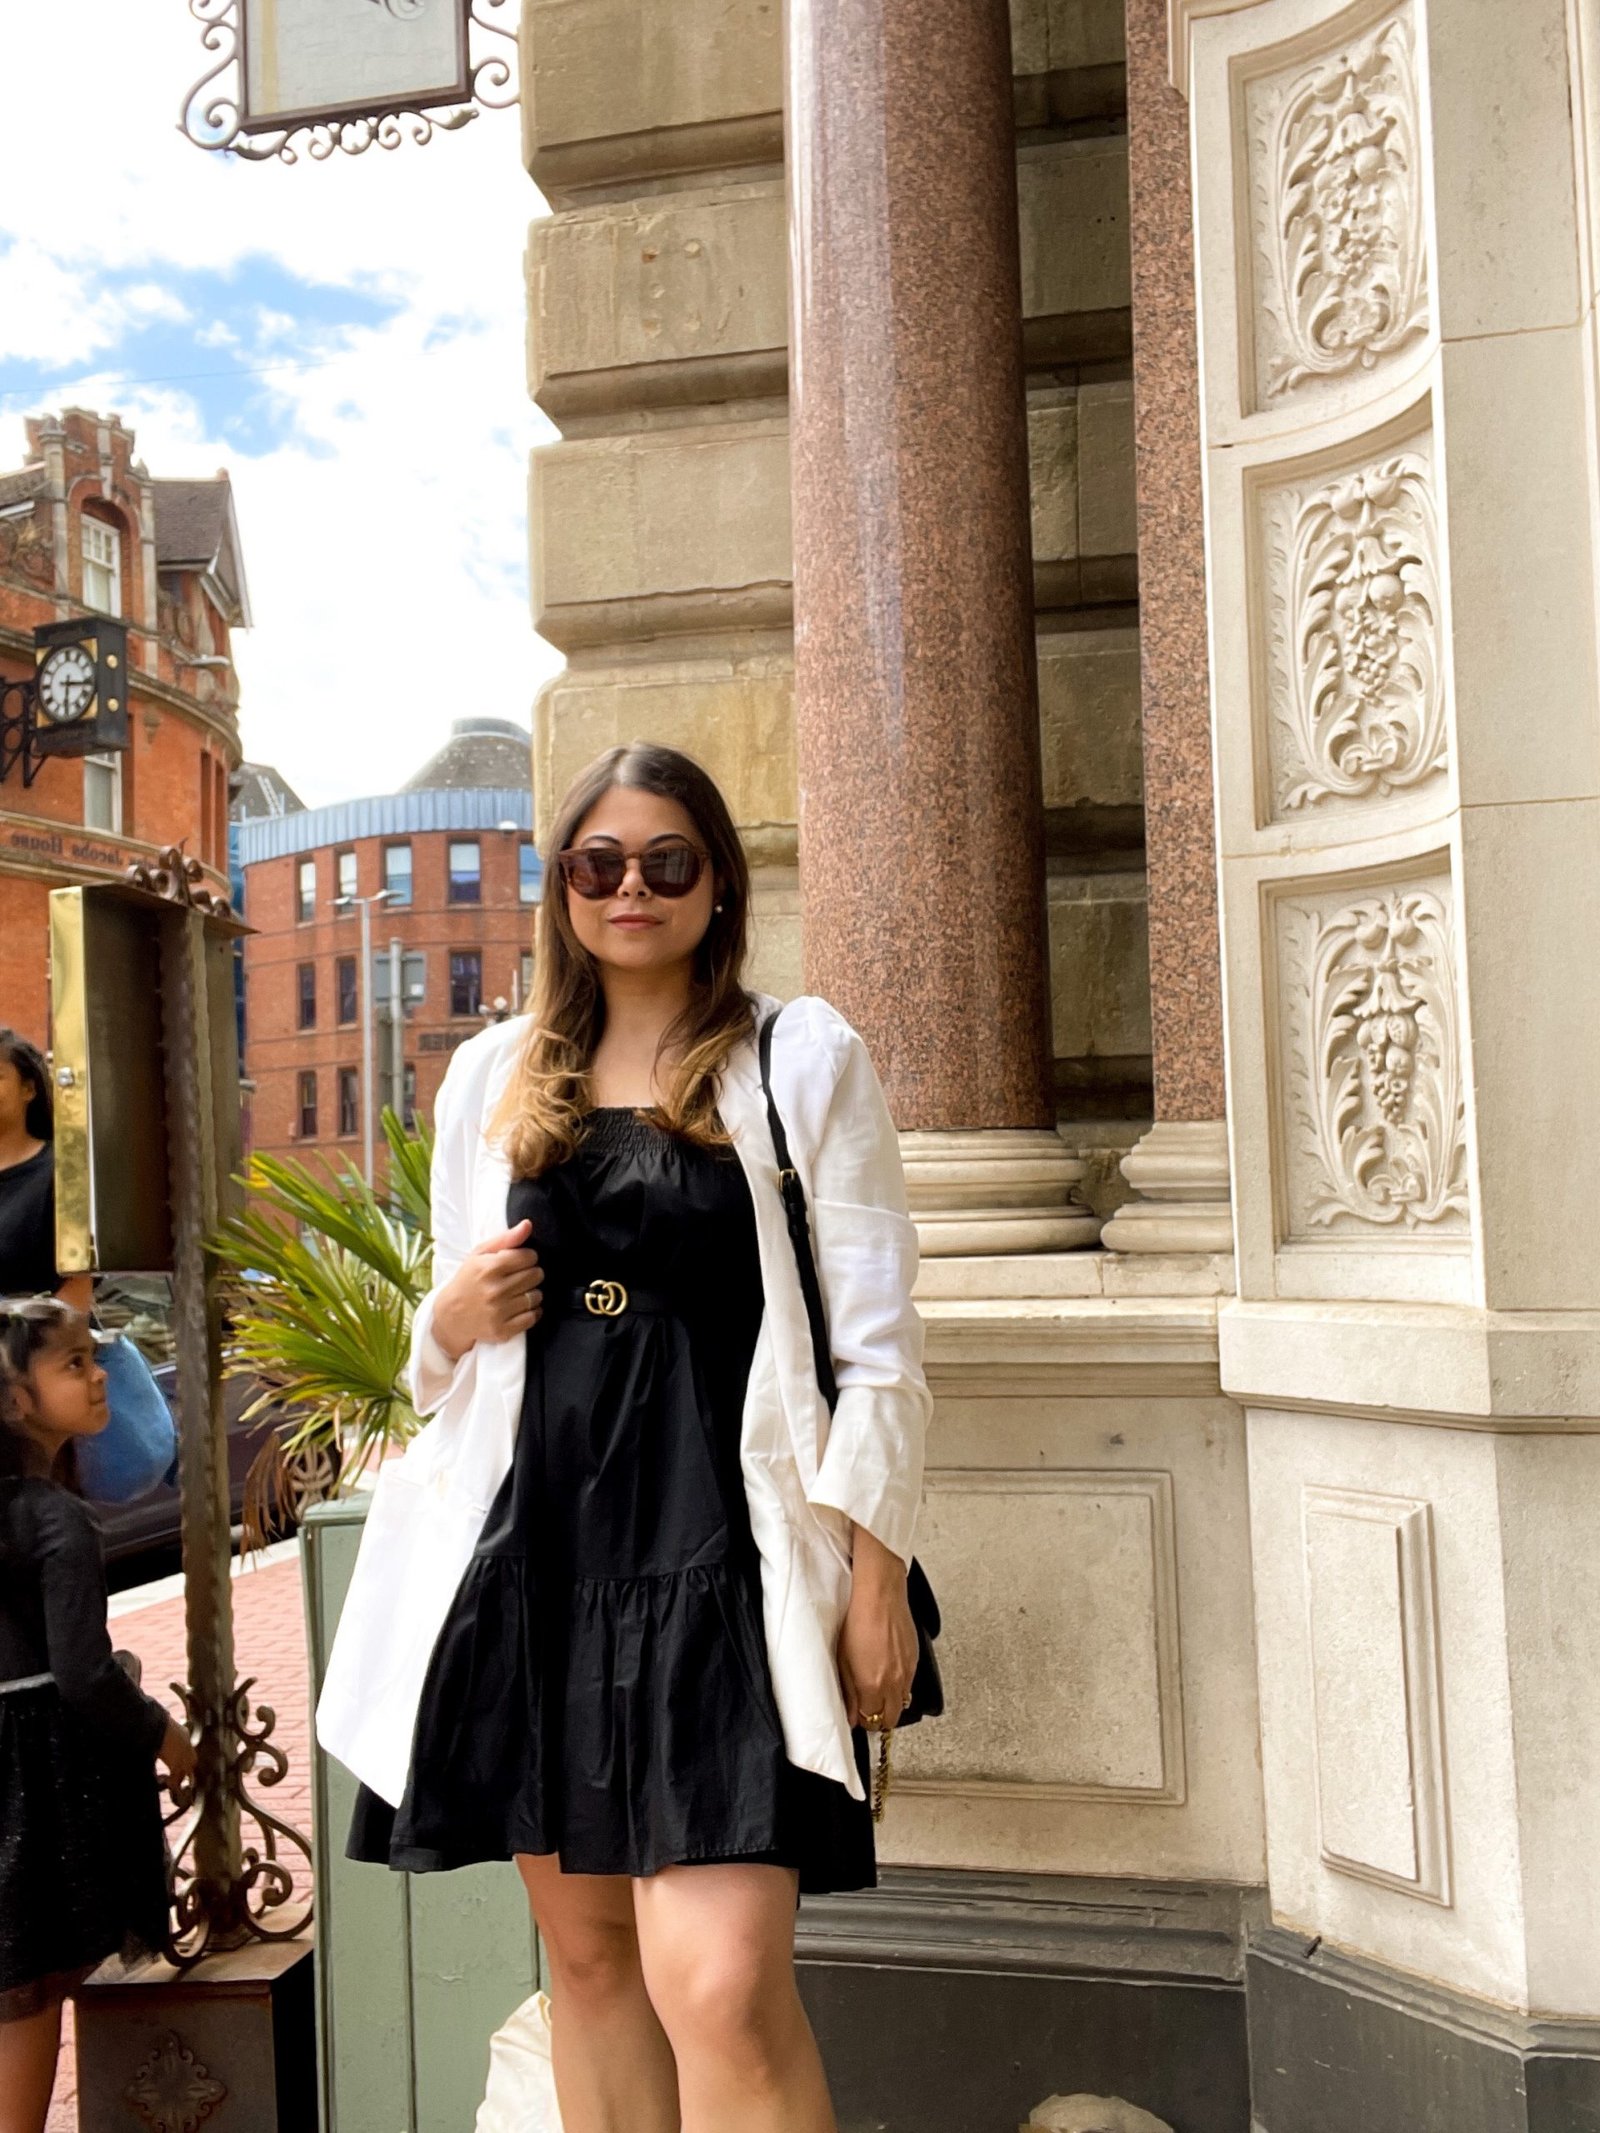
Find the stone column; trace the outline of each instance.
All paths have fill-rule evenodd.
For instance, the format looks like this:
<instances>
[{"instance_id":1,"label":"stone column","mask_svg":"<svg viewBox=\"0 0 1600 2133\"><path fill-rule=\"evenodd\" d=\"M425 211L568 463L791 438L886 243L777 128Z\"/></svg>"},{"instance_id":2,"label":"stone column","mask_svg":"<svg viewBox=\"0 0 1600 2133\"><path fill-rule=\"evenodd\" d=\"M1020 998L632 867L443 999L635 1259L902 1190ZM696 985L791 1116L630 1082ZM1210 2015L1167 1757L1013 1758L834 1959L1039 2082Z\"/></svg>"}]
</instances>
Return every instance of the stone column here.
<instances>
[{"instance_id":1,"label":"stone column","mask_svg":"<svg viewBox=\"0 0 1600 2133\"><path fill-rule=\"evenodd\" d=\"M1102 1241L1121 1252L1231 1252L1207 645L1188 109L1168 79L1167 0L1126 0L1142 711L1155 1124L1122 1166L1139 1195L1111 1217Z\"/></svg>"},{"instance_id":2,"label":"stone column","mask_svg":"<svg viewBox=\"0 0 1600 2133\"><path fill-rule=\"evenodd\" d=\"M790 260L790 398L800 865L807 988L829 997L866 1036L905 1138L909 1181L926 1251L1031 1251L1089 1240L1096 1225L1068 1202L1077 1167L1054 1130L1049 1061L1044 875L1009 31L1005 0L789 0L786 101Z\"/></svg>"}]
</instances>

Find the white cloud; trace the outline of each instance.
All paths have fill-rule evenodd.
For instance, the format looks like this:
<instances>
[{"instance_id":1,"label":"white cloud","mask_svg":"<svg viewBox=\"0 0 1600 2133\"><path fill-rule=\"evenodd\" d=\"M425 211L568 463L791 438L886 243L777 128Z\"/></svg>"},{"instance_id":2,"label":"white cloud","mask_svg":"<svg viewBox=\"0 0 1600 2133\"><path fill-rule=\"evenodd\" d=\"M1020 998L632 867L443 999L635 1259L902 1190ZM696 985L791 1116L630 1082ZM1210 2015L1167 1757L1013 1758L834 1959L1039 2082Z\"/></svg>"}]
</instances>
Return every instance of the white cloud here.
<instances>
[{"instance_id":1,"label":"white cloud","mask_svg":"<svg viewBox=\"0 0 1600 2133\"><path fill-rule=\"evenodd\" d=\"M30 180L0 191L0 354L45 363L73 388L44 394L39 404L113 407L138 429L138 451L156 475L232 473L257 627L237 640L246 751L274 763L313 802L393 788L439 744L451 718L471 711L525 719L537 681L557 660L531 633L526 596L525 451L543 428L523 380L522 245L540 199L519 164L516 114L489 114L425 147L294 166L245 165L194 149L172 125L183 93L205 64L197 26L180 5L74 0L70 37L58 7L6 10L0 61L9 80L50 80L72 49L74 125L62 129L48 99L20 98L8 113L6 160ZM130 323L180 319L194 309L185 275L238 272L265 255L301 282L379 291L398 308L376 325L328 327L295 320L277 289L254 325L195 317L188 355L145 384L116 372L114 351ZM182 383L221 368L241 332L253 374L237 390L268 395L282 442L248 453L226 440L211 387ZM8 398L0 425L0 468L21 459L20 403ZM101 291L102 271L139 278Z\"/></svg>"}]
</instances>

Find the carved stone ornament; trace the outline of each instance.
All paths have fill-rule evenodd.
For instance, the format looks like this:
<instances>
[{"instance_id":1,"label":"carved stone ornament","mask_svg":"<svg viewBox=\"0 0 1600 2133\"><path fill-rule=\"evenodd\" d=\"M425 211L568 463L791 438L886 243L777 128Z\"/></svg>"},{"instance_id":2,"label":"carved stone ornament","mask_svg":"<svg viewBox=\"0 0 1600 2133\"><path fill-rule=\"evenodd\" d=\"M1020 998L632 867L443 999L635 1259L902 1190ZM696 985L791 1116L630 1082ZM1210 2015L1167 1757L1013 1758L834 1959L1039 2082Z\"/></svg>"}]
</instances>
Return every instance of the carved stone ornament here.
<instances>
[{"instance_id":1,"label":"carved stone ornament","mask_svg":"<svg viewBox=\"0 0 1600 2133\"><path fill-rule=\"evenodd\" d=\"M1285 1015L1290 1234L1307 1238L1357 1223L1414 1232L1460 1233L1468 1222L1463 1093L1459 1060L1460 1024L1449 914L1443 896L1430 887L1386 889L1321 908L1285 902L1279 912Z\"/></svg>"},{"instance_id":2,"label":"carved stone ornament","mask_svg":"<svg viewBox=\"0 0 1600 2133\"><path fill-rule=\"evenodd\" d=\"M1272 754L1276 807L1285 812L1377 798L1414 788L1442 772L1446 754L1446 711L1441 669L1437 537L1429 466L1420 449L1400 451L1314 487L1279 491L1270 508L1269 616L1274 668Z\"/></svg>"},{"instance_id":3,"label":"carved stone ornament","mask_svg":"<svg viewBox=\"0 0 1600 2133\"><path fill-rule=\"evenodd\" d=\"M213 2076L173 2030L163 2036L123 2094L126 2102L151 2133L195 2133L227 2097L227 2087Z\"/></svg>"},{"instance_id":4,"label":"carved stone ornament","mask_svg":"<svg viewBox=\"0 0 1600 2133\"><path fill-rule=\"evenodd\" d=\"M1265 404L1309 382L1368 370L1427 331L1428 297L1415 62L1410 21L1401 15L1314 64L1255 83L1249 99L1257 255L1264 282L1257 293L1258 394Z\"/></svg>"}]
</instances>

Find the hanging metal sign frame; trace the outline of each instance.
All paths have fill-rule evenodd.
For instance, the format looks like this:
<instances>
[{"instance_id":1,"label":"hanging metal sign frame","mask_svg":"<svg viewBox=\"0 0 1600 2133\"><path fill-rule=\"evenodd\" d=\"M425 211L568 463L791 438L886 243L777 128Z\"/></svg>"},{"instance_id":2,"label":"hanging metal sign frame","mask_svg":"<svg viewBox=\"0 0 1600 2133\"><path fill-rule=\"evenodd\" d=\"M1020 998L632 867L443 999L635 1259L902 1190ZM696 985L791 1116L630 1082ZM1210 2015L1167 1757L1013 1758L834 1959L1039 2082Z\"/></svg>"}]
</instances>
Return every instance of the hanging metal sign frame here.
<instances>
[{"instance_id":1,"label":"hanging metal sign frame","mask_svg":"<svg viewBox=\"0 0 1600 2133\"><path fill-rule=\"evenodd\" d=\"M457 131L485 109L505 109L517 103L514 29L506 27L512 0L315 0L189 0L190 13L202 26L202 45L214 62L184 96L179 127L197 146L255 161L298 162L302 151L315 160L430 141L435 131ZM325 95L316 94L319 63Z\"/></svg>"}]
</instances>

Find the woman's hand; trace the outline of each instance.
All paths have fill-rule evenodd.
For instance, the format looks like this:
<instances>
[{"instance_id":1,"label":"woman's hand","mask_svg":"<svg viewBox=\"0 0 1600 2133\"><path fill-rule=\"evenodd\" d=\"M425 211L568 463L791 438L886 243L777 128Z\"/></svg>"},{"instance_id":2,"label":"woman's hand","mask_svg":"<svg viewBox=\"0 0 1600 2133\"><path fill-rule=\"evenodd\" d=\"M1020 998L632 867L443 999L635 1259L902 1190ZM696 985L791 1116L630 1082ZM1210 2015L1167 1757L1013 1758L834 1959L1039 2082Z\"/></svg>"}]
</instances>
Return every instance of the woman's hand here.
<instances>
[{"instance_id":1,"label":"woman's hand","mask_svg":"<svg viewBox=\"0 0 1600 2133\"><path fill-rule=\"evenodd\" d=\"M167 1769L171 1789L176 1797L182 1788L192 1785L196 1770L196 1753L187 1731L174 1720L169 1719L161 1744L157 1751L157 1760Z\"/></svg>"},{"instance_id":2,"label":"woman's hand","mask_svg":"<svg viewBox=\"0 0 1600 2133\"><path fill-rule=\"evenodd\" d=\"M543 1273L536 1252L525 1244L532 1225L526 1220L474 1247L454 1276L436 1292L430 1329L439 1346L454 1362L480 1341L501 1342L526 1332L541 1318Z\"/></svg>"},{"instance_id":3,"label":"woman's hand","mask_svg":"<svg viewBox=\"0 0 1600 2133\"><path fill-rule=\"evenodd\" d=\"M854 1531L852 1589L836 1652L849 1724L894 1727L909 1700L918 1654L917 1634L907 1599L906 1563L859 1524Z\"/></svg>"}]
</instances>

